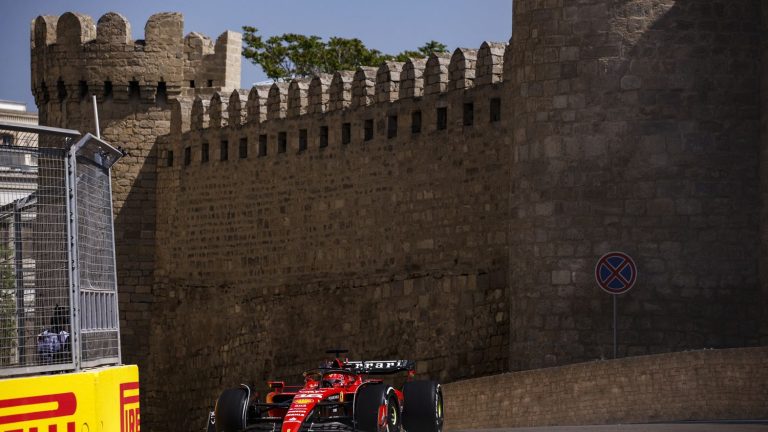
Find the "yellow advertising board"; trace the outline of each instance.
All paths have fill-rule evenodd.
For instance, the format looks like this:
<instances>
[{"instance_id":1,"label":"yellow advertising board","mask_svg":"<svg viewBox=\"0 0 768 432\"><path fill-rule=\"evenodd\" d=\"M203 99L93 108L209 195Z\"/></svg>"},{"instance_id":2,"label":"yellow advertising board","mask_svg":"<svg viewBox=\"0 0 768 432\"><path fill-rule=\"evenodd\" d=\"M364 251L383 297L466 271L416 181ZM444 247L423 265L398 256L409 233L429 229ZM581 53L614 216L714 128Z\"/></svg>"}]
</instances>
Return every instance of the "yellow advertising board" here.
<instances>
[{"instance_id":1,"label":"yellow advertising board","mask_svg":"<svg viewBox=\"0 0 768 432\"><path fill-rule=\"evenodd\" d=\"M0 380L0 432L140 432L139 385L137 366L118 366L90 370L76 373L56 374Z\"/></svg>"}]
</instances>

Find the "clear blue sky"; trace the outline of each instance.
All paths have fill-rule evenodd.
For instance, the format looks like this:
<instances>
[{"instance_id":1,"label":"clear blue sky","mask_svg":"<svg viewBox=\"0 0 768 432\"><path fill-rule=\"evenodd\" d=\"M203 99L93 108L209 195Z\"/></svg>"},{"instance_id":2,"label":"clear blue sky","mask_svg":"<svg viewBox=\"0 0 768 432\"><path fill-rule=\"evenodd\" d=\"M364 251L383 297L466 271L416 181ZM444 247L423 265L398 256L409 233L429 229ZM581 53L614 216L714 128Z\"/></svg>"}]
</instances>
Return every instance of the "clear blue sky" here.
<instances>
[{"instance_id":1,"label":"clear blue sky","mask_svg":"<svg viewBox=\"0 0 768 432\"><path fill-rule=\"evenodd\" d=\"M183 13L185 20L185 34L194 31L202 33L214 38L226 30L240 30L243 25L256 26L264 36L290 32L316 35L326 38L330 36L355 37L361 39L367 46L388 53L396 53L406 49L413 49L432 39L442 42L452 50L457 47L479 48L483 40L507 42L511 35L512 0L391 0L383 2L368 1L316 0L273 1L251 0L211 0L205 1L183 0L0 0L0 58L4 60L0 79L0 99L26 102L29 111L37 111L30 89L29 42L30 23L37 15L59 15L68 11L85 13L93 17L94 21L108 11L118 12L127 17L131 24L134 39L143 39L144 24L149 16L156 12L177 11ZM264 80L265 76L259 67L244 61L241 87L248 88L255 82Z\"/></svg>"}]
</instances>

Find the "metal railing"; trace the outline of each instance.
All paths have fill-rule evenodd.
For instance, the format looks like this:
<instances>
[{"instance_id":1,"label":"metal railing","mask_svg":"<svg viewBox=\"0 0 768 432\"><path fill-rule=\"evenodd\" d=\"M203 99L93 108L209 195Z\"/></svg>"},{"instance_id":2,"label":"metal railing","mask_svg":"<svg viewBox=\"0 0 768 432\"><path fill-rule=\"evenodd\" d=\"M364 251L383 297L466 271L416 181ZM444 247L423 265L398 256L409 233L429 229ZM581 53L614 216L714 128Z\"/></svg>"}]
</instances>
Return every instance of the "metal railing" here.
<instances>
[{"instance_id":1,"label":"metal railing","mask_svg":"<svg viewBox=\"0 0 768 432\"><path fill-rule=\"evenodd\" d=\"M0 136L5 137L0 149L0 376L8 376L73 370L107 364L120 364L120 345L110 175L110 168L123 154L106 143L88 134L82 136L78 131L5 123L0 123Z\"/></svg>"}]
</instances>

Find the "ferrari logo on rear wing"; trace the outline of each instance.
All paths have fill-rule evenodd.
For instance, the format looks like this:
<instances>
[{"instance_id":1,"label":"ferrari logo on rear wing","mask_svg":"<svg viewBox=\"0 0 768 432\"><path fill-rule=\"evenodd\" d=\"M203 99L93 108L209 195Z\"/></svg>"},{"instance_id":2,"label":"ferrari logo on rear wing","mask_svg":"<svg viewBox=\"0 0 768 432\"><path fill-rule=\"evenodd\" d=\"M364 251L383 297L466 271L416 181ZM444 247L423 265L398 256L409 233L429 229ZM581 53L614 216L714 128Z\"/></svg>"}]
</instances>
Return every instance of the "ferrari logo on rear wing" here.
<instances>
[{"instance_id":1,"label":"ferrari logo on rear wing","mask_svg":"<svg viewBox=\"0 0 768 432\"><path fill-rule=\"evenodd\" d=\"M409 372L415 370L415 361L407 360L377 360L375 361L349 361L345 362L347 367L358 373L373 375L382 374L391 374L401 372Z\"/></svg>"}]
</instances>

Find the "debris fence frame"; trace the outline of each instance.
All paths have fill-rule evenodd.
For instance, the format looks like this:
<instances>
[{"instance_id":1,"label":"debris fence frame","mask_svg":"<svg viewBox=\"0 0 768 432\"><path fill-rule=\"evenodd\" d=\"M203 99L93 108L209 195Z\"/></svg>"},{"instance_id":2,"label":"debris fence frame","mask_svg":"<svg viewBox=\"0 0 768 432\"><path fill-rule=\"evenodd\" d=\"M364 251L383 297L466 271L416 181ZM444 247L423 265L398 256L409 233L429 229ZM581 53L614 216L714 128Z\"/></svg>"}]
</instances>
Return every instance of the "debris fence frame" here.
<instances>
[{"instance_id":1,"label":"debris fence frame","mask_svg":"<svg viewBox=\"0 0 768 432\"><path fill-rule=\"evenodd\" d=\"M0 266L0 377L78 370L84 368L121 363L120 342L110 168L123 154L99 138L71 130L0 122Z\"/></svg>"}]
</instances>

